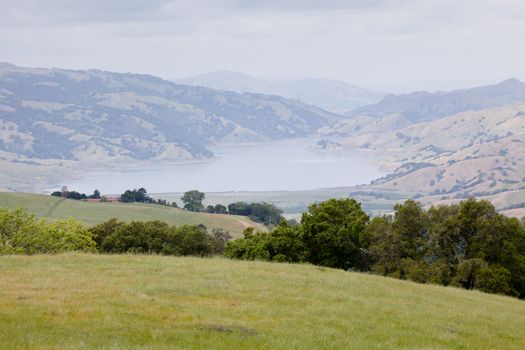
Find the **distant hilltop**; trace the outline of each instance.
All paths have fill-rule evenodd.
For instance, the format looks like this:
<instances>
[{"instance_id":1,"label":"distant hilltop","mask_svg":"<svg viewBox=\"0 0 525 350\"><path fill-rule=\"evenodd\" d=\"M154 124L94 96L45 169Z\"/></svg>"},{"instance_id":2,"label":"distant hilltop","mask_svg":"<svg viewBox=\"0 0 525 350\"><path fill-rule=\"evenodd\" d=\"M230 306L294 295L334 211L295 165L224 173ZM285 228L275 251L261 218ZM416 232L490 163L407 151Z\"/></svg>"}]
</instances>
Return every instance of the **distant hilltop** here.
<instances>
[{"instance_id":1,"label":"distant hilltop","mask_svg":"<svg viewBox=\"0 0 525 350\"><path fill-rule=\"evenodd\" d=\"M232 91L240 93L258 93L281 96L283 97L297 99L307 103L335 113L345 113L357 107L377 102L385 95L378 92L372 91L338 80L314 78L306 78L294 80L275 80L277 81L258 79L242 73L227 71L217 71L209 73L177 80L177 82L189 85L210 87L216 89Z\"/></svg>"}]
</instances>

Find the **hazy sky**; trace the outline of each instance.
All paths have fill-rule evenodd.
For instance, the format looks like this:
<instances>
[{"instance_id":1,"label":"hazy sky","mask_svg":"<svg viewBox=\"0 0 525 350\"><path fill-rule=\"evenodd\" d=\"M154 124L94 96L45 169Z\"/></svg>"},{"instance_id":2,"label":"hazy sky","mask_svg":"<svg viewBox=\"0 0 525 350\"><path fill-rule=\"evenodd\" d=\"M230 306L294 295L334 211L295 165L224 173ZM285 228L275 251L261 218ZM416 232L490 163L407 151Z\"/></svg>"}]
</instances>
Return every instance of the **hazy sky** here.
<instances>
[{"instance_id":1,"label":"hazy sky","mask_svg":"<svg viewBox=\"0 0 525 350\"><path fill-rule=\"evenodd\" d=\"M343 80L370 88L385 91L433 90L465 87L494 82L513 77L525 80L525 0L253 0L82 0L0 0L0 60L19 65L86 69L95 68L114 71L148 73L167 78L176 78L218 70L233 70L264 78L326 77Z\"/></svg>"}]
</instances>

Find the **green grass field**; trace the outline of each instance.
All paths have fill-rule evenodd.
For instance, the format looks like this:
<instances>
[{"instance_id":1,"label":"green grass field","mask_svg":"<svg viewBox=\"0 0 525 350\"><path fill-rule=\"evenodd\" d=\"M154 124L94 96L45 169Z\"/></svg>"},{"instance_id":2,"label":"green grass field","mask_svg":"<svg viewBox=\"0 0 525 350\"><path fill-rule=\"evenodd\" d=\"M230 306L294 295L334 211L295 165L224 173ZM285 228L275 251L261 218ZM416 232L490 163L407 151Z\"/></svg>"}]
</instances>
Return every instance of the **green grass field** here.
<instances>
[{"instance_id":1,"label":"green grass field","mask_svg":"<svg viewBox=\"0 0 525 350\"><path fill-rule=\"evenodd\" d=\"M244 229L251 226L261 231L266 230L265 226L251 221L248 217L217 214L195 213L180 209L157 205L112 203L96 203L64 199L50 196L24 193L2 192L0 196L0 207L14 208L23 206L38 217L52 219L62 219L73 217L89 226L97 224L114 217L126 222L134 220L142 221L149 220L161 220L177 226L185 224L203 224L209 228L222 228L231 232L232 236L239 237Z\"/></svg>"},{"instance_id":2,"label":"green grass field","mask_svg":"<svg viewBox=\"0 0 525 350\"><path fill-rule=\"evenodd\" d=\"M155 256L66 254L51 256L0 256L0 348L7 349L255 349L525 349L525 302L512 298L444 287L418 284L399 280L312 266L213 259L166 257Z\"/></svg>"}]
</instances>

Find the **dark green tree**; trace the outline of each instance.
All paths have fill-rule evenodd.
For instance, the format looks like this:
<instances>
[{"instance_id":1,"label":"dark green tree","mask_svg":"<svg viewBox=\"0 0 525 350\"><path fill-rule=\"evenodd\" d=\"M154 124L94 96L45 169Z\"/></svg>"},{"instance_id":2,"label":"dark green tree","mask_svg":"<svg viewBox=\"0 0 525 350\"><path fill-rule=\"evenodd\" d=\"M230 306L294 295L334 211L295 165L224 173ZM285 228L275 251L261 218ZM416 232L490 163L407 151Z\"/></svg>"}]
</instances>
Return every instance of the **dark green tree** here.
<instances>
[{"instance_id":1,"label":"dark green tree","mask_svg":"<svg viewBox=\"0 0 525 350\"><path fill-rule=\"evenodd\" d=\"M367 260L362 245L365 239L364 230L369 221L369 217L362 209L360 203L352 199L332 199L310 206L307 213L303 213L301 221L304 242L308 253L308 261L317 265L347 269L365 270Z\"/></svg>"},{"instance_id":2,"label":"dark green tree","mask_svg":"<svg viewBox=\"0 0 525 350\"><path fill-rule=\"evenodd\" d=\"M99 190L97 189L95 189L93 193L89 198L94 199L99 199L101 198L101 194Z\"/></svg>"},{"instance_id":3,"label":"dark green tree","mask_svg":"<svg viewBox=\"0 0 525 350\"><path fill-rule=\"evenodd\" d=\"M221 204L216 204L214 208L214 212L218 214L228 214L228 212L227 207Z\"/></svg>"},{"instance_id":4,"label":"dark green tree","mask_svg":"<svg viewBox=\"0 0 525 350\"><path fill-rule=\"evenodd\" d=\"M184 208L187 210L196 212L201 211L204 207L202 202L205 198L205 194L197 190L191 190L184 193L183 197L181 197L181 199L184 204Z\"/></svg>"}]
</instances>

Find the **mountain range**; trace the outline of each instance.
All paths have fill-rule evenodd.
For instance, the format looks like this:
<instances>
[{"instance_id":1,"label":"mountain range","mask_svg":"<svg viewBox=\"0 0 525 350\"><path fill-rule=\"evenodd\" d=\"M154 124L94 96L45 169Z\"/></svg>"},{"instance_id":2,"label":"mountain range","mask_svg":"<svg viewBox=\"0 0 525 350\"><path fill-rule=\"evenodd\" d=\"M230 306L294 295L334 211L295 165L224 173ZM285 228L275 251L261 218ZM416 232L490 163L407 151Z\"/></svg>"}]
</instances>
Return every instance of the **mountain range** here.
<instances>
[{"instance_id":1,"label":"mountain range","mask_svg":"<svg viewBox=\"0 0 525 350\"><path fill-rule=\"evenodd\" d=\"M259 93L271 95L276 95L288 98L296 99L335 113L345 113L357 107L377 102L384 96L384 94L372 91L341 81L337 80L314 78L306 78L295 80L268 80L258 79L238 72L222 71L217 71L200 75L177 80L179 83L196 86L202 86L217 89L237 92L240 93Z\"/></svg>"}]
</instances>

